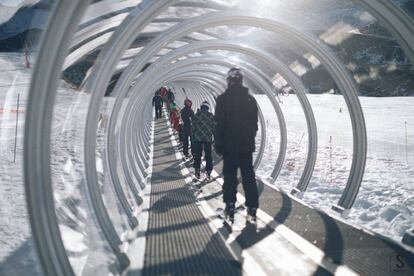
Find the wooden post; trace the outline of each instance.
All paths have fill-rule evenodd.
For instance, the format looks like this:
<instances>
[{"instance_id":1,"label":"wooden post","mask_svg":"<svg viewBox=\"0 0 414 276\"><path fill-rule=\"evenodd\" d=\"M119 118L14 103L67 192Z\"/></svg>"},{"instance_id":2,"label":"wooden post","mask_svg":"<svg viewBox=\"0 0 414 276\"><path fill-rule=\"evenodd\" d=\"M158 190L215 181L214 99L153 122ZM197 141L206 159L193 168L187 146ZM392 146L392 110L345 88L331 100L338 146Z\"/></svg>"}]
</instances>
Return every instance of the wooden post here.
<instances>
[{"instance_id":1,"label":"wooden post","mask_svg":"<svg viewBox=\"0 0 414 276\"><path fill-rule=\"evenodd\" d=\"M333 174L332 169L333 171L332 164L332 155L333 151L332 142L332 136L330 136L329 145L330 143L329 147L330 153L329 151L329 156L330 164L329 165L330 169L329 167L330 179L330 184L334 183L333 182Z\"/></svg>"},{"instance_id":2,"label":"wooden post","mask_svg":"<svg viewBox=\"0 0 414 276\"><path fill-rule=\"evenodd\" d=\"M17 101L16 117L16 121L15 138L14 153L14 157L13 161L15 164L16 158L17 142L18 127L19 113L19 98L20 94L18 94Z\"/></svg>"},{"instance_id":3,"label":"wooden post","mask_svg":"<svg viewBox=\"0 0 414 276\"><path fill-rule=\"evenodd\" d=\"M31 65L29 59L29 50L26 42L25 44L25 58L26 68L30 69L31 67Z\"/></svg>"},{"instance_id":4,"label":"wooden post","mask_svg":"<svg viewBox=\"0 0 414 276\"><path fill-rule=\"evenodd\" d=\"M405 143L406 159L407 164L408 162L408 124L406 120L405 123Z\"/></svg>"}]
</instances>

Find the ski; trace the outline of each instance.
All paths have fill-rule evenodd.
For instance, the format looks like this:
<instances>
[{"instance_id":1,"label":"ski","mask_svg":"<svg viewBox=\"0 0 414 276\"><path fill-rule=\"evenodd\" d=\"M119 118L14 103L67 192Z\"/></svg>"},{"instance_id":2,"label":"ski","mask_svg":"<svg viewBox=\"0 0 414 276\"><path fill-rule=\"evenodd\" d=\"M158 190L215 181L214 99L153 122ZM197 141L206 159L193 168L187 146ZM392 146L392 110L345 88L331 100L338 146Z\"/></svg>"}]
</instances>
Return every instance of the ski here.
<instances>
[{"instance_id":1,"label":"ski","mask_svg":"<svg viewBox=\"0 0 414 276\"><path fill-rule=\"evenodd\" d=\"M222 222L230 226L231 227L233 226L234 222L234 217L233 219L229 219L229 218L225 216L224 211L224 209L222 208L217 208L216 211L217 216L224 221Z\"/></svg>"},{"instance_id":2,"label":"ski","mask_svg":"<svg viewBox=\"0 0 414 276\"><path fill-rule=\"evenodd\" d=\"M221 219L223 221L223 225L227 226L227 227L231 228L231 230L236 232L241 231L247 227L250 229L255 229L255 231L260 231L266 228L266 225L263 224L258 222L257 218L255 219L248 215L246 211L247 209L244 205L240 205L235 207L235 211L233 220L227 217L226 217L224 212L224 208L218 208L216 209L216 213L217 217Z\"/></svg>"}]
</instances>

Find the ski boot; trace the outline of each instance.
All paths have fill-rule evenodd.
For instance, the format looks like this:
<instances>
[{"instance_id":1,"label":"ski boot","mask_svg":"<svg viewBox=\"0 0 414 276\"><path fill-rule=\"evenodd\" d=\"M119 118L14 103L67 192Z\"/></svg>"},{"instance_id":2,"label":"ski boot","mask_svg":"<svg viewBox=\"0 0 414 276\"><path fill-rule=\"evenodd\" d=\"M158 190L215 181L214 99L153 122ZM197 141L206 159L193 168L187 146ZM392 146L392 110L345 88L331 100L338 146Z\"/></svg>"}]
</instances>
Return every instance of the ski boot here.
<instances>
[{"instance_id":1,"label":"ski boot","mask_svg":"<svg viewBox=\"0 0 414 276\"><path fill-rule=\"evenodd\" d=\"M199 180L200 178L200 169L195 169L195 178Z\"/></svg>"},{"instance_id":2,"label":"ski boot","mask_svg":"<svg viewBox=\"0 0 414 276\"><path fill-rule=\"evenodd\" d=\"M224 217L225 219L230 221L233 225L234 221L235 209L235 204L233 203L226 203L226 206L224 212Z\"/></svg>"},{"instance_id":3,"label":"ski boot","mask_svg":"<svg viewBox=\"0 0 414 276\"><path fill-rule=\"evenodd\" d=\"M257 217L256 212L257 214L257 208L253 207L248 207L247 210L247 222L254 223L258 222L257 221Z\"/></svg>"},{"instance_id":4,"label":"ski boot","mask_svg":"<svg viewBox=\"0 0 414 276\"><path fill-rule=\"evenodd\" d=\"M211 171L206 171L206 178L207 180L211 180Z\"/></svg>"}]
</instances>

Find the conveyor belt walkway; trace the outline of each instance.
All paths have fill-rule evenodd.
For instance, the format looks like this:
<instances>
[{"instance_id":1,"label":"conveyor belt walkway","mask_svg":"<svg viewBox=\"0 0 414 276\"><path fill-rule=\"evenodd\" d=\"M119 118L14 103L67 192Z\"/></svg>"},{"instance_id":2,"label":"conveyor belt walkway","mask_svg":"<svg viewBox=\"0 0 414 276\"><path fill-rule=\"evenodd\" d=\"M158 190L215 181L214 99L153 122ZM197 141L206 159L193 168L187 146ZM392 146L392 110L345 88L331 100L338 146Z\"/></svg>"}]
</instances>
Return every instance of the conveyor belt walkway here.
<instances>
[{"instance_id":1,"label":"conveyor belt walkway","mask_svg":"<svg viewBox=\"0 0 414 276\"><path fill-rule=\"evenodd\" d=\"M221 194L222 180L216 172L213 173L214 179L209 182L193 183L188 165L181 161L181 155L177 150L176 138L167 120L163 118L155 121L153 159L152 183L148 197L148 221L145 231L145 250L142 256L141 265L130 270L128 274L155 275L327 275L414 275L414 255L413 250L369 232L349 225L336 218L327 215L306 205L302 202L264 184L261 196L261 209L258 214L259 220L257 226L246 224L243 209L236 214L235 224L231 227L221 221L214 210L223 206ZM242 190L238 196L239 205L243 203ZM220 163L216 163L216 171L221 171Z\"/></svg>"}]
</instances>

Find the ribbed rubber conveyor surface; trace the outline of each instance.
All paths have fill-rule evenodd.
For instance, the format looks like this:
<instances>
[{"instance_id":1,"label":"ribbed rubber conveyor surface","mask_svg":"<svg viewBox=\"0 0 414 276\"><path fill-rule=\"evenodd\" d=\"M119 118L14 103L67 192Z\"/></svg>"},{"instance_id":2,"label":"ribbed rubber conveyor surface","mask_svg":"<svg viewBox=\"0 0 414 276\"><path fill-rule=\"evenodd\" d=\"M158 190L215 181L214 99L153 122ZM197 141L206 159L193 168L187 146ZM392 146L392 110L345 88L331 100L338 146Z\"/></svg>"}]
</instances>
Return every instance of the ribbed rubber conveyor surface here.
<instances>
[{"instance_id":1,"label":"ribbed rubber conveyor surface","mask_svg":"<svg viewBox=\"0 0 414 276\"><path fill-rule=\"evenodd\" d=\"M193 193L188 189L180 172L179 162L176 158L165 119L158 119L155 123L153 172L152 179L151 195L146 247L142 275L242 275L240 264L234 258L218 234L214 234L196 204Z\"/></svg>"}]
</instances>

